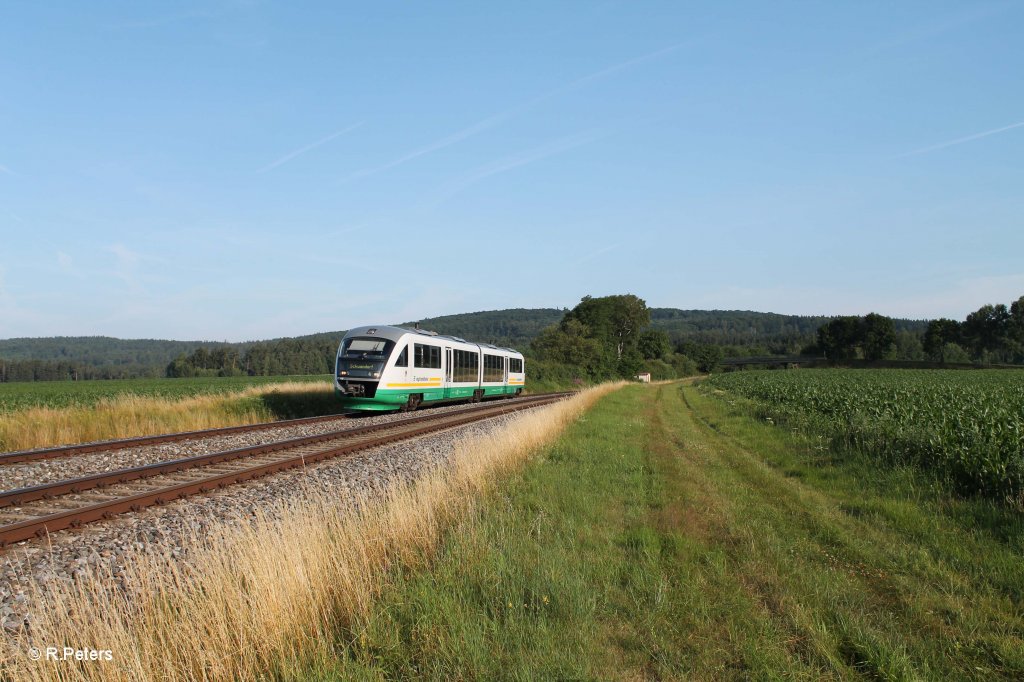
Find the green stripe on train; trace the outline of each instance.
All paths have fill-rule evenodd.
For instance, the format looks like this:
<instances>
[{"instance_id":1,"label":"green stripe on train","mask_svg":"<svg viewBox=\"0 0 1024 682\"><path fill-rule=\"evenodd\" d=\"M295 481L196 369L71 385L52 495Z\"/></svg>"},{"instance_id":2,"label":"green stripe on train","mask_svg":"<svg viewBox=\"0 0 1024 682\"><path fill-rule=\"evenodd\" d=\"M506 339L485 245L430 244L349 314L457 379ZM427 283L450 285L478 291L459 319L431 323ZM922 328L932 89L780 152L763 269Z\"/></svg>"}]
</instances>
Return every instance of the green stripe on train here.
<instances>
[{"instance_id":1,"label":"green stripe on train","mask_svg":"<svg viewBox=\"0 0 1024 682\"><path fill-rule=\"evenodd\" d=\"M335 394L339 399L342 405L351 409L385 411L397 409L408 402L411 393L423 393L422 404L444 400L465 399L471 398L476 387L469 387L435 388L424 388L423 390L407 389L396 390L392 389L378 389L373 398L344 396L335 388ZM523 386L484 386L484 397L515 394Z\"/></svg>"}]
</instances>

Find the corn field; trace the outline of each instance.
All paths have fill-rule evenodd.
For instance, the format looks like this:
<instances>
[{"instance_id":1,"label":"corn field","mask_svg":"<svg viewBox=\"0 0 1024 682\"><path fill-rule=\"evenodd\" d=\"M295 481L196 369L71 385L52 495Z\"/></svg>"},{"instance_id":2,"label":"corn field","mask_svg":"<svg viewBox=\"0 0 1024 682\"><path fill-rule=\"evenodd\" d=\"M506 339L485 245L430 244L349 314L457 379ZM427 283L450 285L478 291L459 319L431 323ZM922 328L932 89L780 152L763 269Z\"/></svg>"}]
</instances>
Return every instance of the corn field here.
<instances>
[{"instance_id":1,"label":"corn field","mask_svg":"<svg viewBox=\"0 0 1024 682\"><path fill-rule=\"evenodd\" d=\"M1024 492L1024 372L999 370L820 370L735 372L716 376L704 383L705 389L716 389L752 400L759 416L831 439L833 445L851 448L889 461L915 464L945 477L961 491L989 496L1019 498Z\"/></svg>"}]
</instances>

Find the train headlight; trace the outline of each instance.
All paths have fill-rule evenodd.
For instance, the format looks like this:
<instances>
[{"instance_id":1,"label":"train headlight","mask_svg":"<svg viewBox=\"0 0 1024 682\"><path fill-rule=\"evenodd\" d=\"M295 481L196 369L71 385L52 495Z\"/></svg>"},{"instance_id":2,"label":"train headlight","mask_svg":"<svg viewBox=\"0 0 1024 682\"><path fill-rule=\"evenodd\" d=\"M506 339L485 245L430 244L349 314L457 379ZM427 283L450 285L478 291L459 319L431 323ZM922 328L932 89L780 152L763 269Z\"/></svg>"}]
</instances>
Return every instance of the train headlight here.
<instances>
[{"instance_id":1,"label":"train headlight","mask_svg":"<svg viewBox=\"0 0 1024 682\"><path fill-rule=\"evenodd\" d=\"M347 376L348 372L344 370L342 370L338 372L339 376Z\"/></svg>"},{"instance_id":2,"label":"train headlight","mask_svg":"<svg viewBox=\"0 0 1024 682\"><path fill-rule=\"evenodd\" d=\"M374 378L379 378L380 376L380 372L374 372L373 375Z\"/></svg>"}]
</instances>

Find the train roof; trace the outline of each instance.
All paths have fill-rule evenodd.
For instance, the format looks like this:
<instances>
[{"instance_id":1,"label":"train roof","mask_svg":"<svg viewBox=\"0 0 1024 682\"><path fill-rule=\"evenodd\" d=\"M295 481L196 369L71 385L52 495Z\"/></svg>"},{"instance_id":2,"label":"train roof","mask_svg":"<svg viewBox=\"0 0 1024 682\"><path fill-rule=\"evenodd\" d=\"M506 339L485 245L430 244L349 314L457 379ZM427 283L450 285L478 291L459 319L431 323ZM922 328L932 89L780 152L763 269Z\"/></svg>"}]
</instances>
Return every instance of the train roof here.
<instances>
[{"instance_id":1,"label":"train roof","mask_svg":"<svg viewBox=\"0 0 1024 682\"><path fill-rule=\"evenodd\" d=\"M345 336L377 336L394 341L406 334L415 334L434 339L444 339L462 343L475 345L485 348L520 354L520 352L512 348L502 347L487 343L480 343L469 341L460 337L448 335L441 335L434 331L421 329L387 325L373 325L349 329Z\"/></svg>"}]
</instances>

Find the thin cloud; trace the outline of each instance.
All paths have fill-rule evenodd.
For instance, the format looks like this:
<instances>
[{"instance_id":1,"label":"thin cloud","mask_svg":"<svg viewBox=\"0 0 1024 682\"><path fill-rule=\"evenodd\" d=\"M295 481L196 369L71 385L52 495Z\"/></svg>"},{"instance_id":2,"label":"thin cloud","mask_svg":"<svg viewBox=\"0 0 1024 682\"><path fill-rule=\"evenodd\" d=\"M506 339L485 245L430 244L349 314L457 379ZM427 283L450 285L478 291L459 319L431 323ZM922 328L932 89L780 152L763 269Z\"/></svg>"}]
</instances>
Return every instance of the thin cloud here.
<instances>
[{"instance_id":1,"label":"thin cloud","mask_svg":"<svg viewBox=\"0 0 1024 682\"><path fill-rule=\"evenodd\" d=\"M517 108L487 118L471 126L446 137L412 151L405 155L382 165L359 170L343 179L343 183L384 172L419 157L452 145L495 126L512 116L519 109Z\"/></svg>"},{"instance_id":2,"label":"thin cloud","mask_svg":"<svg viewBox=\"0 0 1024 682\"><path fill-rule=\"evenodd\" d=\"M361 121L341 130L313 143L309 144L291 152L256 171L256 173L264 173L284 164L293 159L303 154L327 143L342 135L346 134L360 127L364 122Z\"/></svg>"},{"instance_id":3,"label":"thin cloud","mask_svg":"<svg viewBox=\"0 0 1024 682\"><path fill-rule=\"evenodd\" d=\"M551 157L593 142L605 135L594 130L583 133L561 138L545 145L498 160L475 169L464 176L456 180L444 190L440 194L431 205L436 205L441 203L483 179Z\"/></svg>"},{"instance_id":4,"label":"thin cloud","mask_svg":"<svg viewBox=\"0 0 1024 682\"><path fill-rule=\"evenodd\" d=\"M633 58L578 79L547 95L553 96L604 78L613 74L668 55L683 47L687 43L680 43L637 57Z\"/></svg>"},{"instance_id":5,"label":"thin cloud","mask_svg":"<svg viewBox=\"0 0 1024 682\"><path fill-rule=\"evenodd\" d=\"M970 6L965 10L929 20L906 28L858 51L861 56L867 56L899 48L909 44L927 41L967 26L978 21L983 21L1013 8L1014 2L1004 2L988 5Z\"/></svg>"},{"instance_id":6,"label":"thin cloud","mask_svg":"<svg viewBox=\"0 0 1024 682\"><path fill-rule=\"evenodd\" d=\"M6 166L1 164L0 165L0 173L2 173L10 175L17 175L16 173Z\"/></svg>"},{"instance_id":7,"label":"thin cloud","mask_svg":"<svg viewBox=\"0 0 1024 682\"><path fill-rule=\"evenodd\" d=\"M414 150L390 162L377 166L361 169L342 179L342 184L389 170L422 156L455 144L492 128L530 109L547 100L640 64L663 57L681 48L687 43L679 43L674 45L624 61L579 78L565 85L538 96L504 111L486 118L464 129Z\"/></svg>"},{"instance_id":8,"label":"thin cloud","mask_svg":"<svg viewBox=\"0 0 1024 682\"><path fill-rule=\"evenodd\" d=\"M198 19L208 19L218 17L220 13L201 10L197 10L147 19L131 20L115 24L108 24L105 28L112 30L123 30L156 28L174 24L176 23Z\"/></svg>"},{"instance_id":9,"label":"thin cloud","mask_svg":"<svg viewBox=\"0 0 1024 682\"><path fill-rule=\"evenodd\" d=\"M570 264L572 266L577 266L587 262L620 247L621 243L613 243L597 250L591 252L578 259Z\"/></svg>"},{"instance_id":10,"label":"thin cloud","mask_svg":"<svg viewBox=\"0 0 1024 682\"><path fill-rule=\"evenodd\" d=\"M1024 121L1020 121L1006 126L959 138L949 141L933 145L898 155L893 158L901 158L923 154L983 138L1005 132L1015 128L1024 127Z\"/></svg>"}]
</instances>

